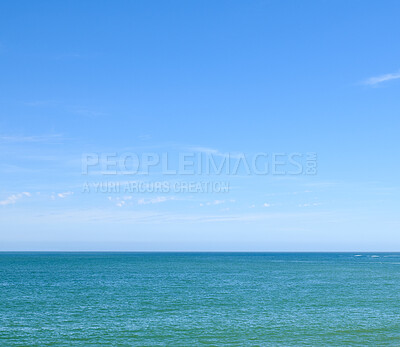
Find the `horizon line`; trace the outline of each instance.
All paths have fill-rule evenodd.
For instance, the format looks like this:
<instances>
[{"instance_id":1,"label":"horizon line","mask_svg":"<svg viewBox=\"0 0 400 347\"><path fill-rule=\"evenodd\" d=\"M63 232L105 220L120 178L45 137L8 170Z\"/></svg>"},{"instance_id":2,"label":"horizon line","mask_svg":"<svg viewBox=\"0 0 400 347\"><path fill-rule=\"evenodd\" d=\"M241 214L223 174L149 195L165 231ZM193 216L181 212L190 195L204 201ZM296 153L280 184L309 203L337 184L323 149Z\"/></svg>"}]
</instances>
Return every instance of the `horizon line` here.
<instances>
[{"instance_id":1,"label":"horizon line","mask_svg":"<svg viewBox=\"0 0 400 347\"><path fill-rule=\"evenodd\" d=\"M161 251L153 250L141 250L143 251L135 250L74 250L0 250L0 254L3 253L357 253L361 254L374 253L400 253L400 250L392 251L388 250L382 251L356 251L358 250L350 251L342 251L338 250L332 251L245 251L247 250L239 251L210 251L204 250L200 251L180 250L172 250L174 251L167 250Z\"/></svg>"}]
</instances>

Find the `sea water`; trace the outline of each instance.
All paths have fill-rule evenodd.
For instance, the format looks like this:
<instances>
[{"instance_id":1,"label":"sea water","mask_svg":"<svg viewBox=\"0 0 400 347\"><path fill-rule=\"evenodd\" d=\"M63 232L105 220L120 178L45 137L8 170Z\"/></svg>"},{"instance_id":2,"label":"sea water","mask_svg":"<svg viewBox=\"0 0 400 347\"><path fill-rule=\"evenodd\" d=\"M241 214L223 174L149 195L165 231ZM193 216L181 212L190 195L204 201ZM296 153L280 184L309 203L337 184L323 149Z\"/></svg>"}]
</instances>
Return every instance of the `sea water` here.
<instances>
[{"instance_id":1,"label":"sea water","mask_svg":"<svg viewBox=\"0 0 400 347\"><path fill-rule=\"evenodd\" d=\"M400 345L400 254L332 253L0 253L0 345L83 345L187 346L208 345L264 345L268 346L329 345Z\"/></svg>"}]
</instances>

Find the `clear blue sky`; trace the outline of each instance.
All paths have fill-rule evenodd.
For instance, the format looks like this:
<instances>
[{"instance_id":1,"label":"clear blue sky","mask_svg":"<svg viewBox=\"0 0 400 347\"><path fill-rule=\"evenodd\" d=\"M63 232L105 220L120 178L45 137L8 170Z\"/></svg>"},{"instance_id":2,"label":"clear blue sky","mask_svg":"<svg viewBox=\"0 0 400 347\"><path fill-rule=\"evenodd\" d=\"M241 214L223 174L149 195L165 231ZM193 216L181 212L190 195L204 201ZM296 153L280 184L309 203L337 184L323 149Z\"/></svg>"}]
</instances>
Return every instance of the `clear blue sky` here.
<instances>
[{"instance_id":1,"label":"clear blue sky","mask_svg":"<svg viewBox=\"0 0 400 347\"><path fill-rule=\"evenodd\" d=\"M400 250L399 148L400 118L400 27L399 23L400 1L28 1L3 1L0 5L0 250L271 250ZM316 175L276 176L232 175L228 177L166 177L159 172L135 177L94 175L83 176L81 162L83 153L166 152L175 157L185 151L220 153L318 153L318 171ZM141 180L150 181L194 180L229 180L231 189L225 194L207 193L82 193L82 185L86 182Z\"/></svg>"}]
</instances>

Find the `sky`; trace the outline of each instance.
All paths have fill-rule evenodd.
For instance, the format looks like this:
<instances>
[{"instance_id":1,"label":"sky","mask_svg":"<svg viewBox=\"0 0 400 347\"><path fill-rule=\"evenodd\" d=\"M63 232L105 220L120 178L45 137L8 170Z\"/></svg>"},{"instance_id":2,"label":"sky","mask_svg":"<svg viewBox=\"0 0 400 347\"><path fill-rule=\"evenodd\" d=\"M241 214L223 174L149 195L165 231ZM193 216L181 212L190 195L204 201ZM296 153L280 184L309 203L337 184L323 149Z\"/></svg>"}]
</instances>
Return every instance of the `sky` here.
<instances>
[{"instance_id":1,"label":"sky","mask_svg":"<svg viewBox=\"0 0 400 347\"><path fill-rule=\"evenodd\" d=\"M195 251L400 251L399 151L400 115L400 26L398 22L400 2L396 1L124 1L3 1L0 5L0 250ZM201 164L211 159L218 165L226 161L233 164L228 169L207 171ZM185 189L200 184L211 186L210 191ZM157 184L169 189L151 189Z\"/></svg>"}]
</instances>

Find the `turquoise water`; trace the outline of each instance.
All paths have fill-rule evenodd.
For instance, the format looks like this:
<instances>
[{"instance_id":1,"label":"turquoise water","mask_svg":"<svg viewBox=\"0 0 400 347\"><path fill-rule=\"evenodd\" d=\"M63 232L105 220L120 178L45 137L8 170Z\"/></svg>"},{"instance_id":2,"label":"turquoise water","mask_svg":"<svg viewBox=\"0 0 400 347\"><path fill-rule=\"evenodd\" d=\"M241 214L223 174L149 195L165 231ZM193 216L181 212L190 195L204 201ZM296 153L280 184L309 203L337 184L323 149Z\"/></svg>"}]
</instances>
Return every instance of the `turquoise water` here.
<instances>
[{"instance_id":1,"label":"turquoise water","mask_svg":"<svg viewBox=\"0 0 400 347\"><path fill-rule=\"evenodd\" d=\"M135 345L139 346L252 345L289 346L306 345L400 345L400 254L361 254L298 254L270 253L260 254L110 253L0 253L0 345L6 345Z\"/></svg>"}]
</instances>

